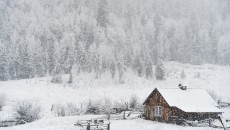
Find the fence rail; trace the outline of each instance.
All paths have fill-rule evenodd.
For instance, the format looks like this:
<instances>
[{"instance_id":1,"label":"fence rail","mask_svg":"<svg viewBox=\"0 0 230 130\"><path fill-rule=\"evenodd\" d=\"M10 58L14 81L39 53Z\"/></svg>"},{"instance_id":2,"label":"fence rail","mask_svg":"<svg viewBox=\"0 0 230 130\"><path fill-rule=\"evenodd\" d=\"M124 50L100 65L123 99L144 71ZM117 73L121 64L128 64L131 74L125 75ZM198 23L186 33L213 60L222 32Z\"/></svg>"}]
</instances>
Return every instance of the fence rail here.
<instances>
[{"instance_id":1,"label":"fence rail","mask_svg":"<svg viewBox=\"0 0 230 130\"><path fill-rule=\"evenodd\" d=\"M224 102L218 101L218 104L221 108L230 107L230 103L228 102Z\"/></svg>"},{"instance_id":2,"label":"fence rail","mask_svg":"<svg viewBox=\"0 0 230 130\"><path fill-rule=\"evenodd\" d=\"M106 120L100 119L95 119L97 120L93 119L95 120L80 120L74 125L82 127L83 129L90 130L110 130L110 122Z\"/></svg>"},{"instance_id":3,"label":"fence rail","mask_svg":"<svg viewBox=\"0 0 230 130\"><path fill-rule=\"evenodd\" d=\"M15 126L16 125L16 121L12 120L8 120L10 121L0 121L0 127L6 127Z\"/></svg>"}]
</instances>

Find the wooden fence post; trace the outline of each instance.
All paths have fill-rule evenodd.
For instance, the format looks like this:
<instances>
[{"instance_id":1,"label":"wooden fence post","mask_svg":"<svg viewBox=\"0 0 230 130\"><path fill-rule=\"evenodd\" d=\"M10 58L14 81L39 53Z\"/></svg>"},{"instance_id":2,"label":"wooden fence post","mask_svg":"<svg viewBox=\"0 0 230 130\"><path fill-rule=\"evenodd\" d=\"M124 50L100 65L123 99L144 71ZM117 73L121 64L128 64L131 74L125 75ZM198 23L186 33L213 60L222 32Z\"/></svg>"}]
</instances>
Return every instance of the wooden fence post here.
<instances>
[{"instance_id":1,"label":"wooden fence post","mask_svg":"<svg viewBox=\"0 0 230 130\"><path fill-rule=\"evenodd\" d=\"M109 122L107 129L108 130L110 130L110 124Z\"/></svg>"},{"instance_id":2,"label":"wooden fence post","mask_svg":"<svg viewBox=\"0 0 230 130\"><path fill-rule=\"evenodd\" d=\"M124 110L123 119L126 119L125 115L125 111Z\"/></svg>"},{"instance_id":3,"label":"wooden fence post","mask_svg":"<svg viewBox=\"0 0 230 130\"><path fill-rule=\"evenodd\" d=\"M221 123L224 129L225 130L227 130L220 116L219 115L219 120Z\"/></svg>"},{"instance_id":4,"label":"wooden fence post","mask_svg":"<svg viewBox=\"0 0 230 130\"><path fill-rule=\"evenodd\" d=\"M86 129L89 130L90 130L90 124L89 122Z\"/></svg>"},{"instance_id":5,"label":"wooden fence post","mask_svg":"<svg viewBox=\"0 0 230 130\"><path fill-rule=\"evenodd\" d=\"M108 114L107 117L108 120L110 120L110 114Z\"/></svg>"},{"instance_id":6,"label":"wooden fence post","mask_svg":"<svg viewBox=\"0 0 230 130\"><path fill-rule=\"evenodd\" d=\"M209 127L213 126L212 125L212 120L210 119L208 120L209 124Z\"/></svg>"}]
</instances>

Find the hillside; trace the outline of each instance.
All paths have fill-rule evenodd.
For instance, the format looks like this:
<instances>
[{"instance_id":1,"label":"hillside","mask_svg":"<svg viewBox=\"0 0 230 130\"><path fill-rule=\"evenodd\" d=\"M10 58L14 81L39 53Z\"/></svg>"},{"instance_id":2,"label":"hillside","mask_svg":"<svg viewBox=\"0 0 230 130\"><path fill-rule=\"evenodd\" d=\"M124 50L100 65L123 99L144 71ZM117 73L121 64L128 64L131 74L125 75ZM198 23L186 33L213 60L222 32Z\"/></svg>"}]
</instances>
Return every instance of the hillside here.
<instances>
[{"instance_id":1,"label":"hillside","mask_svg":"<svg viewBox=\"0 0 230 130\"><path fill-rule=\"evenodd\" d=\"M120 85L118 81L109 79L106 75L100 79L95 79L93 75L84 75L74 76L74 81L72 85L70 85L64 82L61 84L54 84L50 82L51 78L50 77L20 80L0 82L0 87L1 93L3 93L7 96L6 105L0 113L0 120L11 119L13 115L12 112L12 108L17 101L26 99L31 101L36 102L42 106L43 118L48 117L56 117L50 110L53 104L59 104L72 103L76 104L79 109L81 106L86 107L88 99L95 100L102 100L107 99L111 101L112 103L117 102L123 103L125 102L129 102L131 96L135 95L139 98L139 102L143 102L155 87L177 88L179 83L181 83L188 86L188 88L203 88L210 91L215 94L216 99L220 99L223 101L230 101L229 88L230 81L228 80L230 77L230 67L226 66L208 65L195 65L184 64L173 62L167 62L165 68L167 73L166 80L160 81L154 80L156 79L148 80L135 76L132 73L125 75L125 83ZM185 79L181 79L180 75L182 70L184 70L186 77ZM62 77L64 81L67 81L69 74ZM197 73L201 74L197 77Z\"/></svg>"},{"instance_id":2,"label":"hillside","mask_svg":"<svg viewBox=\"0 0 230 130\"><path fill-rule=\"evenodd\" d=\"M96 1L84 0L15 0L0 0L0 81L19 79L25 79L49 75L53 76L63 74L70 74L72 69L76 69L78 73L95 73L98 77L102 74L109 72L111 77L119 77L122 83L122 77L126 69L131 69L140 77L151 77L154 75L152 70L155 65L161 64L161 61L175 61L184 63L199 64L205 64L205 63L226 65L230 65L230 41L229 37L230 33L229 25L230 17L229 13L230 5L228 0L194 0L190 1L178 0L144 0L100 0Z\"/></svg>"}]
</instances>

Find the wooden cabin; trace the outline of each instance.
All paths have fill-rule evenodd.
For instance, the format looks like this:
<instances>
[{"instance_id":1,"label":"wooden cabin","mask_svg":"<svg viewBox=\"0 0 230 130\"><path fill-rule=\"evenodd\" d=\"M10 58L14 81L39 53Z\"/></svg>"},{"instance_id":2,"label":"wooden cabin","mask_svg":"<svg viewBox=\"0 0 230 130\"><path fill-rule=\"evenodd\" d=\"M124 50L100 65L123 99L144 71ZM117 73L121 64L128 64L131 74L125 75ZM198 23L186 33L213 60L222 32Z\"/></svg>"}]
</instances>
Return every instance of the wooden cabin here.
<instances>
[{"instance_id":1,"label":"wooden cabin","mask_svg":"<svg viewBox=\"0 0 230 130\"><path fill-rule=\"evenodd\" d=\"M218 107L217 103L216 103L206 91L207 90L199 89L187 89L187 87L183 87L179 88L165 88L163 89L155 88L144 102L143 104L144 106L144 112L146 119L159 121L164 122L169 122L174 118L181 118L191 120L200 120L208 118L217 118L218 114L222 113Z\"/></svg>"}]
</instances>

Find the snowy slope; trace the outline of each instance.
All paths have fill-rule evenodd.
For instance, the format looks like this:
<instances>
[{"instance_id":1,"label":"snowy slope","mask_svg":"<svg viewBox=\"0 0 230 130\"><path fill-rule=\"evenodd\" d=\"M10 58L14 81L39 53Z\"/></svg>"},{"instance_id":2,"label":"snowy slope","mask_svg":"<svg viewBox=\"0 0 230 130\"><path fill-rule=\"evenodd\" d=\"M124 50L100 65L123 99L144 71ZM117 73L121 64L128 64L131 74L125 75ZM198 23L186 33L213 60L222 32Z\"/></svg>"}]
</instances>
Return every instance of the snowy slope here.
<instances>
[{"instance_id":1,"label":"snowy slope","mask_svg":"<svg viewBox=\"0 0 230 130\"><path fill-rule=\"evenodd\" d=\"M230 102L230 90L229 86L230 82L230 67L217 66L213 65L202 65L196 66L187 64L183 64L174 62L169 62L165 64L166 74L166 80L162 81L157 81L154 79L148 80L136 76L131 72L126 74L124 78L125 84L120 84L115 80L111 80L110 76L105 74L99 79L95 79L93 75L87 74L74 77L74 84L71 86L65 83L59 84L52 84L49 77L14 81L0 82L0 93L5 93L7 96L7 100L6 105L0 113L0 120L11 119L13 115L12 111L12 107L18 100L22 100L27 99L36 102L42 106L42 117L41 122L47 122L47 127L52 124L53 120L61 120L60 129L64 128L65 123L63 122L67 121L67 124L72 124L73 119L69 122L65 119L53 118L55 117L50 111L52 104L63 103L74 103L80 106L82 104L86 103L90 99L99 99L108 98L112 101L118 101L122 102L129 101L130 97L134 94L139 97L140 102L143 102L152 91L156 87L161 88L165 87L170 88L170 87L175 88L180 83L192 88L202 88L212 90L216 92L216 93L222 100ZM182 70L184 70L186 76L185 80L180 78L180 74ZM170 124L164 127L161 123L162 129L171 128ZM67 81L68 75L63 76L63 81ZM155 128L159 128L156 126L152 126L145 129ZM200 72L200 77L198 78L195 76ZM143 122L147 124L152 124L152 122ZM141 126L132 129L137 129L143 125L139 124ZM119 123L116 125L120 125L119 121L114 121ZM135 122L130 121L130 125ZM68 129L72 129L71 125ZM33 126L34 122L30 124ZM38 129L41 128L39 124ZM18 126L14 128L21 128ZM77 117L71 117L74 118L79 118Z\"/></svg>"}]
</instances>

